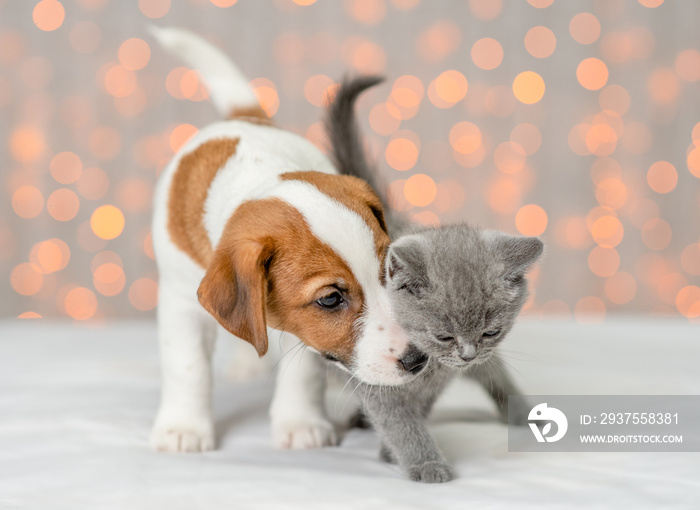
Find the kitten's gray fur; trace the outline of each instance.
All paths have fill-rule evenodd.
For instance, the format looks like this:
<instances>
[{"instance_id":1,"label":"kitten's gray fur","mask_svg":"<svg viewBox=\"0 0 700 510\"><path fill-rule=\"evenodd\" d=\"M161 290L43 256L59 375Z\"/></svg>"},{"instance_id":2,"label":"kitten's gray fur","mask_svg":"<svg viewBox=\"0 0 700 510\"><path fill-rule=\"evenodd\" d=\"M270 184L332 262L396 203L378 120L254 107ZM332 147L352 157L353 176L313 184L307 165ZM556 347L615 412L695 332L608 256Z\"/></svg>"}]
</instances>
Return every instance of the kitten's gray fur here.
<instances>
[{"instance_id":1,"label":"kitten's gray fur","mask_svg":"<svg viewBox=\"0 0 700 510\"><path fill-rule=\"evenodd\" d=\"M386 257L385 275L395 314L416 348L429 357L426 365L411 382L403 386L387 388L368 386L358 388L364 412L381 439L381 459L398 464L412 480L427 482L444 482L453 479L452 471L427 430L425 420L434 402L446 385L458 372L473 377L488 391L496 403L503 419L507 421L507 394L520 394L494 350L511 328L527 297L526 271L541 255L544 246L538 238L518 237L495 231L485 231L463 224L435 228L409 229L405 221L388 207L385 213L390 234L410 230L391 244ZM383 190L365 158L354 114L354 103L361 92L382 80L376 77L365 77L343 82L328 113L327 127L336 164L342 173L362 178L379 191ZM523 409L516 418L525 422L528 409Z\"/></svg>"}]
</instances>

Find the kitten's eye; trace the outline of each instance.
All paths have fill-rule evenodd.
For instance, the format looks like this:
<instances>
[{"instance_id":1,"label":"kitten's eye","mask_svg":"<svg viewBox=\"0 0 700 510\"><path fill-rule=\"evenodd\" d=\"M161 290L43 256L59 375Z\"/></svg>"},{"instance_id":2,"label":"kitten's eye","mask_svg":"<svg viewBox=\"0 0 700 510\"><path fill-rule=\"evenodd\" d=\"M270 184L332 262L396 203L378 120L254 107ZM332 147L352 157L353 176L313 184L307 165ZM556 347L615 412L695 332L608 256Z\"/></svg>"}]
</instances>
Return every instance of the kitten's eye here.
<instances>
[{"instance_id":1,"label":"kitten's eye","mask_svg":"<svg viewBox=\"0 0 700 510\"><path fill-rule=\"evenodd\" d=\"M439 341L444 342L450 342L454 340L454 337L445 335L446 336L438 336L436 337Z\"/></svg>"},{"instance_id":2,"label":"kitten's eye","mask_svg":"<svg viewBox=\"0 0 700 510\"><path fill-rule=\"evenodd\" d=\"M317 300L316 303L323 308L332 309L337 307L345 301L339 292L335 291Z\"/></svg>"},{"instance_id":3,"label":"kitten's eye","mask_svg":"<svg viewBox=\"0 0 700 510\"><path fill-rule=\"evenodd\" d=\"M484 332L482 336L486 338L492 338L498 335L501 331L500 329L493 329L495 330L491 330Z\"/></svg>"}]
</instances>

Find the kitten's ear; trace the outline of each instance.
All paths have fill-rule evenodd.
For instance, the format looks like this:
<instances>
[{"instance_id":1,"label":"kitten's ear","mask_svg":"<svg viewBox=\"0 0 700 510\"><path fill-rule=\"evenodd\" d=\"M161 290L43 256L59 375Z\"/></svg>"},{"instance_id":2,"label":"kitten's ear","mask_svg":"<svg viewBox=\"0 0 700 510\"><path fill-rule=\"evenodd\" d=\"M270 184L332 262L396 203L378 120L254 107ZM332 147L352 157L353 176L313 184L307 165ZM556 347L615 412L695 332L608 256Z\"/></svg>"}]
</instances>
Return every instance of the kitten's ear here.
<instances>
[{"instance_id":1,"label":"kitten's ear","mask_svg":"<svg viewBox=\"0 0 700 510\"><path fill-rule=\"evenodd\" d=\"M535 263L543 253L544 246L541 240L535 237L529 237L513 236L502 233L497 233L495 238L497 252L505 264L506 277L515 280L521 278L531 265Z\"/></svg>"},{"instance_id":2,"label":"kitten's ear","mask_svg":"<svg viewBox=\"0 0 700 510\"><path fill-rule=\"evenodd\" d=\"M426 260L427 255L425 251L421 240L408 236L397 241L390 246L387 253L385 265L387 281L392 283L399 289L405 289L416 295L428 286Z\"/></svg>"}]
</instances>

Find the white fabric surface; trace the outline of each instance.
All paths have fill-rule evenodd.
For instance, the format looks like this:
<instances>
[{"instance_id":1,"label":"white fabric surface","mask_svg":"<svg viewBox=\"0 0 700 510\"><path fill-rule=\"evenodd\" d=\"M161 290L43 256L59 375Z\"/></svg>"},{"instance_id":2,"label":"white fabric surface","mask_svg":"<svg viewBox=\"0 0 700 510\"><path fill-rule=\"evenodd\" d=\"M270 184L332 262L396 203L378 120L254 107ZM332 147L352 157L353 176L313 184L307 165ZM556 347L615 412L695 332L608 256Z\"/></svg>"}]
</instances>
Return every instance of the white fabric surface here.
<instances>
[{"instance_id":1,"label":"white fabric surface","mask_svg":"<svg viewBox=\"0 0 700 510\"><path fill-rule=\"evenodd\" d=\"M271 395L272 381L261 380L244 384L218 378L214 393L219 449L205 454L158 454L147 448L147 436L157 406L159 380L155 328L152 323L121 323L99 328L41 321L0 321L0 509L169 509L325 509L616 508L700 508L700 454L507 453L507 428L495 420L495 411L480 389L467 381L454 384L442 398L431 421L431 430L459 475L455 481L441 485L422 485L405 480L396 467L381 463L377 457L377 441L372 430L350 430L340 447L311 451L277 451L271 446L266 408ZM505 353L526 393L536 394L700 394L700 329L679 320L612 319L599 326L584 326L569 322L539 322L522 320L503 345ZM216 359L220 367L227 356L220 352Z\"/></svg>"}]
</instances>

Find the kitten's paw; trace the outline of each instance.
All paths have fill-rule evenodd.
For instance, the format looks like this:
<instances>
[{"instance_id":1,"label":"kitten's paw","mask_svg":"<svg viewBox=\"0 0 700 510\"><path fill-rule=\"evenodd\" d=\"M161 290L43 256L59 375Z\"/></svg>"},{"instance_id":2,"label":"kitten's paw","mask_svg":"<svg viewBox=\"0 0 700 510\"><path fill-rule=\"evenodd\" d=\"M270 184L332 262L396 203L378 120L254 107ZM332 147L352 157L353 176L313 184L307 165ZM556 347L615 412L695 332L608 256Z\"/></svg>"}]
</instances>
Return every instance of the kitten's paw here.
<instances>
[{"instance_id":1,"label":"kitten's paw","mask_svg":"<svg viewBox=\"0 0 700 510\"><path fill-rule=\"evenodd\" d=\"M327 420L322 419L306 422L287 422L273 423L272 429L273 441L276 447L283 449L311 449L337 445L337 437L333 424Z\"/></svg>"},{"instance_id":2,"label":"kitten's paw","mask_svg":"<svg viewBox=\"0 0 700 510\"><path fill-rule=\"evenodd\" d=\"M452 480L454 477L451 467L444 462L440 461L432 461L417 465L413 465L408 468L408 475L411 480L424 483L444 483Z\"/></svg>"},{"instance_id":3,"label":"kitten's paw","mask_svg":"<svg viewBox=\"0 0 700 510\"><path fill-rule=\"evenodd\" d=\"M379 456L381 461L392 464L398 464L392 452L386 445L382 444L380 448Z\"/></svg>"},{"instance_id":4,"label":"kitten's paw","mask_svg":"<svg viewBox=\"0 0 700 510\"><path fill-rule=\"evenodd\" d=\"M199 452L208 451L214 449L214 435L213 426L211 429L193 428L186 426L160 426L154 428L151 434L150 441L151 447L156 450L162 452Z\"/></svg>"}]
</instances>

